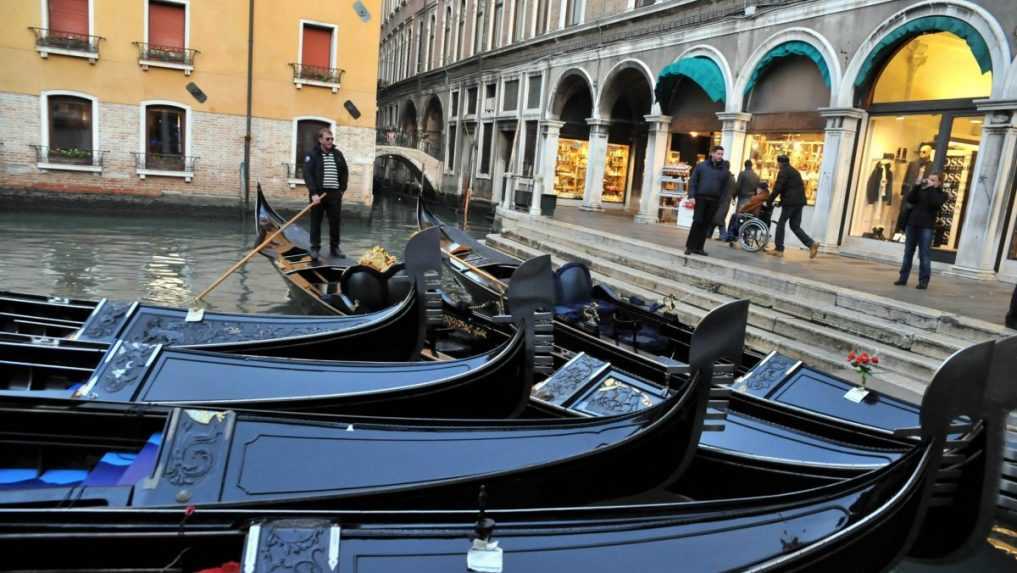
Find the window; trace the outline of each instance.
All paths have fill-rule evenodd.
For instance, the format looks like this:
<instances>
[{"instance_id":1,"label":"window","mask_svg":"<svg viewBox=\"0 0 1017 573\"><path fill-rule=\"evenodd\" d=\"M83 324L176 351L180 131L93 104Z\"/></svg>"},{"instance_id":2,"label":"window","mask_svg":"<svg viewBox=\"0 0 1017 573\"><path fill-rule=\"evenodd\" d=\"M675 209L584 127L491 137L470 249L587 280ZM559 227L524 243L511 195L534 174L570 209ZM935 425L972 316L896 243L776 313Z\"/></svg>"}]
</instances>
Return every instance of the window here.
<instances>
[{"instance_id":1,"label":"window","mask_svg":"<svg viewBox=\"0 0 1017 573\"><path fill-rule=\"evenodd\" d=\"M331 88L333 93L337 93L342 77L342 71L337 68L337 26L330 24L300 20L300 35L299 62L291 65L294 71L294 82L299 90L304 84ZM397 55L394 42L388 42L388 78L393 80L396 73L394 65Z\"/></svg>"},{"instance_id":2,"label":"window","mask_svg":"<svg viewBox=\"0 0 1017 573\"><path fill-rule=\"evenodd\" d=\"M538 122L534 121L527 121L525 125L525 135L526 139L525 143L524 152L523 170L522 173L524 177L532 177L537 139Z\"/></svg>"},{"instance_id":3,"label":"window","mask_svg":"<svg viewBox=\"0 0 1017 573\"><path fill-rule=\"evenodd\" d=\"M418 24L418 41L416 59L416 64L414 69L414 73L420 73L426 69L424 64L425 44L425 32L424 28L425 24L422 19Z\"/></svg>"},{"instance_id":4,"label":"window","mask_svg":"<svg viewBox=\"0 0 1017 573\"><path fill-rule=\"evenodd\" d=\"M493 113L495 110L496 84L492 84L485 85L484 113Z\"/></svg>"},{"instance_id":5,"label":"window","mask_svg":"<svg viewBox=\"0 0 1017 573\"><path fill-rule=\"evenodd\" d=\"M496 0L494 8L492 27L492 48L497 50L501 45L501 28L504 5L504 0Z\"/></svg>"},{"instance_id":6,"label":"window","mask_svg":"<svg viewBox=\"0 0 1017 573\"><path fill-rule=\"evenodd\" d=\"M485 123L483 127L481 160L479 168L480 174L490 174L490 169L493 135L494 129L493 130L494 123Z\"/></svg>"},{"instance_id":7,"label":"window","mask_svg":"<svg viewBox=\"0 0 1017 573\"><path fill-rule=\"evenodd\" d=\"M186 33L185 24L186 6L180 3L172 2L160 2L149 0L148 7L148 34L147 41L150 47L157 47L181 50L186 47L185 42Z\"/></svg>"},{"instance_id":8,"label":"window","mask_svg":"<svg viewBox=\"0 0 1017 573\"><path fill-rule=\"evenodd\" d=\"M564 9L562 13L563 18L562 22L564 27L576 25L580 23L581 15L581 9L579 5L580 0L563 0L564 5Z\"/></svg>"},{"instance_id":9,"label":"window","mask_svg":"<svg viewBox=\"0 0 1017 573\"><path fill-rule=\"evenodd\" d=\"M450 112L450 117L454 118L458 116L459 112L459 93L460 92L456 91L451 92L449 114Z\"/></svg>"},{"instance_id":10,"label":"window","mask_svg":"<svg viewBox=\"0 0 1017 573\"><path fill-rule=\"evenodd\" d=\"M293 163L288 165L288 177L291 188L298 184L302 184L303 176L303 168L306 158L318 142L318 132L323 128L334 129L334 124L329 120L322 118L298 118L294 120L293 133L293 153L292 157Z\"/></svg>"},{"instance_id":11,"label":"window","mask_svg":"<svg viewBox=\"0 0 1017 573\"><path fill-rule=\"evenodd\" d=\"M30 28L36 33L36 50L44 59L50 54L59 54L87 58L93 64L98 57L98 43L102 38L92 35L92 0L43 0L43 11L41 16L42 28Z\"/></svg>"},{"instance_id":12,"label":"window","mask_svg":"<svg viewBox=\"0 0 1017 573\"><path fill-rule=\"evenodd\" d=\"M82 94L44 92L40 100L42 116L40 139L41 145L37 146L37 162L40 168L100 172L102 153L97 150L98 140L96 125L98 109L95 99Z\"/></svg>"},{"instance_id":13,"label":"window","mask_svg":"<svg viewBox=\"0 0 1017 573\"><path fill-rule=\"evenodd\" d=\"M464 46L465 39L464 32L465 34L466 11L466 0L461 0L460 4L459 13L457 38L456 51L456 61L466 56L465 44Z\"/></svg>"},{"instance_id":14,"label":"window","mask_svg":"<svg viewBox=\"0 0 1017 573\"><path fill-rule=\"evenodd\" d=\"M431 13L429 31L428 48L427 55L425 59L425 71L431 69L433 54L435 47L436 35L435 37L436 21L436 14Z\"/></svg>"},{"instance_id":15,"label":"window","mask_svg":"<svg viewBox=\"0 0 1017 573\"><path fill-rule=\"evenodd\" d=\"M519 80L506 81L504 87L502 111L515 111L518 107L518 102Z\"/></svg>"},{"instance_id":16,"label":"window","mask_svg":"<svg viewBox=\"0 0 1017 573\"><path fill-rule=\"evenodd\" d=\"M517 42L523 39L525 35L524 33L526 5L525 0L515 0L514 5L514 10L513 41Z\"/></svg>"},{"instance_id":17,"label":"window","mask_svg":"<svg viewBox=\"0 0 1017 573\"><path fill-rule=\"evenodd\" d=\"M456 139L457 131L457 125L453 123L449 125L448 146L448 150L446 155L447 163L446 168L451 171L453 169L455 160Z\"/></svg>"},{"instance_id":18,"label":"window","mask_svg":"<svg viewBox=\"0 0 1017 573\"><path fill-rule=\"evenodd\" d=\"M478 87L472 87L467 89L466 114L469 115L473 115L477 113L477 109Z\"/></svg>"},{"instance_id":19,"label":"window","mask_svg":"<svg viewBox=\"0 0 1017 573\"><path fill-rule=\"evenodd\" d=\"M140 151L136 157L136 165L139 176L143 178L147 175L177 176L184 177L189 182L192 176L194 158L190 156L190 108L171 102L154 101L141 103L141 132Z\"/></svg>"},{"instance_id":20,"label":"window","mask_svg":"<svg viewBox=\"0 0 1017 573\"><path fill-rule=\"evenodd\" d=\"M549 4L550 0L538 0L536 19L536 34L538 35L546 33L549 15Z\"/></svg>"},{"instance_id":21,"label":"window","mask_svg":"<svg viewBox=\"0 0 1017 573\"><path fill-rule=\"evenodd\" d=\"M452 9L450 5L446 10L445 15L443 38L442 66L451 62L451 35L452 13Z\"/></svg>"},{"instance_id":22,"label":"window","mask_svg":"<svg viewBox=\"0 0 1017 573\"><path fill-rule=\"evenodd\" d=\"M542 83L542 75L534 75L529 77L526 109L540 109Z\"/></svg>"},{"instance_id":23,"label":"window","mask_svg":"<svg viewBox=\"0 0 1017 573\"><path fill-rule=\"evenodd\" d=\"M404 56L404 77L408 77L411 72L411 58L413 43L413 28L411 23L406 29L405 55Z\"/></svg>"},{"instance_id":24,"label":"window","mask_svg":"<svg viewBox=\"0 0 1017 573\"><path fill-rule=\"evenodd\" d=\"M487 36L486 31L486 23L484 3L485 0L478 0L475 16L475 20L473 32L473 53L476 54L481 52L486 49L485 42Z\"/></svg>"},{"instance_id":25,"label":"window","mask_svg":"<svg viewBox=\"0 0 1017 573\"><path fill-rule=\"evenodd\" d=\"M51 33L65 33L71 35L81 35L86 36L90 34L89 17L89 0L48 0L48 27Z\"/></svg>"}]
</instances>

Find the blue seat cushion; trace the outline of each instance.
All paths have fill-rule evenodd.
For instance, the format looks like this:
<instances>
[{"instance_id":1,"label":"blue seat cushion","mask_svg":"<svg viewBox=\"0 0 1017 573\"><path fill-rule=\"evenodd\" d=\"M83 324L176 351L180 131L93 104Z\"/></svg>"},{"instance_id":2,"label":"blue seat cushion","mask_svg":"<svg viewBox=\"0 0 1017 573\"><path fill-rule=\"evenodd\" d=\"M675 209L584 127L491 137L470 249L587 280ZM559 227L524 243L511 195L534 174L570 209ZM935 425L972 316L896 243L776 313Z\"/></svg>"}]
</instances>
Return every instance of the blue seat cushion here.
<instances>
[{"instance_id":1,"label":"blue seat cushion","mask_svg":"<svg viewBox=\"0 0 1017 573\"><path fill-rule=\"evenodd\" d=\"M162 433L157 433L152 435L130 465L124 472L117 482L117 485L132 485L149 476L155 468L162 440Z\"/></svg>"},{"instance_id":2,"label":"blue seat cushion","mask_svg":"<svg viewBox=\"0 0 1017 573\"><path fill-rule=\"evenodd\" d=\"M80 483L88 476L88 470L68 469L54 469L45 471L39 478L39 482L44 485L53 486L62 486Z\"/></svg>"},{"instance_id":3,"label":"blue seat cushion","mask_svg":"<svg viewBox=\"0 0 1017 573\"><path fill-rule=\"evenodd\" d=\"M24 487L24 484L34 482L39 476L38 470L31 468L0 468L0 488Z\"/></svg>"},{"instance_id":4,"label":"blue seat cushion","mask_svg":"<svg viewBox=\"0 0 1017 573\"><path fill-rule=\"evenodd\" d=\"M137 454L125 452L107 452L100 460L92 470L84 481L84 485L107 486L111 486L116 485L119 480L136 459Z\"/></svg>"}]
</instances>

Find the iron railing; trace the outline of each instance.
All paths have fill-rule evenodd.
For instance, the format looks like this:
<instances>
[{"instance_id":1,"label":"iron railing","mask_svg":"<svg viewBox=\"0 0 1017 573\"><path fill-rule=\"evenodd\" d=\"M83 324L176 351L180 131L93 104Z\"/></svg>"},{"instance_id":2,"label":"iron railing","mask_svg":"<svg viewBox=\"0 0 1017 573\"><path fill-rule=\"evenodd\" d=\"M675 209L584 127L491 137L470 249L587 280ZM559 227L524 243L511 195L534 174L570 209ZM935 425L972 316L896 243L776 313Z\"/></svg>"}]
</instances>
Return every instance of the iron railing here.
<instances>
[{"instance_id":1,"label":"iron railing","mask_svg":"<svg viewBox=\"0 0 1017 573\"><path fill-rule=\"evenodd\" d=\"M102 167L103 163L103 158L107 151L77 148L70 148L52 147L36 145L30 145L36 152L37 162L42 163Z\"/></svg>"},{"instance_id":2,"label":"iron railing","mask_svg":"<svg viewBox=\"0 0 1017 573\"><path fill-rule=\"evenodd\" d=\"M192 173L198 157L173 154L132 152L135 160L135 166L138 170Z\"/></svg>"},{"instance_id":3,"label":"iron railing","mask_svg":"<svg viewBox=\"0 0 1017 573\"><path fill-rule=\"evenodd\" d=\"M158 45L141 42L132 42L138 48L139 54L139 60L180 64L182 65L193 66L195 56L200 52L194 49L169 46Z\"/></svg>"},{"instance_id":4,"label":"iron railing","mask_svg":"<svg viewBox=\"0 0 1017 573\"><path fill-rule=\"evenodd\" d=\"M331 84L340 84L345 71L344 69L307 65L296 63L290 63L293 73L293 79L297 80L314 81Z\"/></svg>"},{"instance_id":5,"label":"iron railing","mask_svg":"<svg viewBox=\"0 0 1017 573\"><path fill-rule=\"evenodd\" d=\"M29 27L36 37L36 47L59 49L82 52L98 55L99 51L99 42L106 39L100 36L76 33L74 32L62 31L45 28Z\"/></svg>"}]
</instances>

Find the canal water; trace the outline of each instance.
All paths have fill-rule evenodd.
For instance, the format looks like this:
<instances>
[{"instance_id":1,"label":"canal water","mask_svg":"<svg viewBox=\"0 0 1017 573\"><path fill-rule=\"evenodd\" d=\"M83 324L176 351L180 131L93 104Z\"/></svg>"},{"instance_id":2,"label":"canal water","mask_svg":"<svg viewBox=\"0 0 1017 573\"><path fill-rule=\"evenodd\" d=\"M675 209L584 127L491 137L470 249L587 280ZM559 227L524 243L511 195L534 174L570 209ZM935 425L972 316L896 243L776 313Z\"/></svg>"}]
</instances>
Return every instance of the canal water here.
<instances>
[{"instance_id":1,"label":"canal water","mask_svg":"<svg viewBox=\"0 0 1017 573\"><path fill-rule=\"evenodd\" d=\"M46 210L44 206L0 208L0 290L79 298L136 300L166 306L187 306L191 299L254 246L254 224L251 217L219 212L214 216L160 214L156 208L141 211L126 206L123 213L93 213L85 203L80 210ZM299 304L290 300L287 286L266 258L257 255L207 297L208 307L222 312L300 313ZM402 251L410 235L417 230L414 200L392 195L377 197L368 217L346 217L343 222L343 249L349 256L358 256L373 246L382 246L402 260ZM987 543L977 554L960 563L933 566L905 562L894 570L900 573L976 571L986 573L1017 571L1017 559L991 548ZM472 209L468 229L474 236L483 236L491 227L491 213ZM448 209L433 209L449 223L462 217Z\"/></svg>"}]
</instances>

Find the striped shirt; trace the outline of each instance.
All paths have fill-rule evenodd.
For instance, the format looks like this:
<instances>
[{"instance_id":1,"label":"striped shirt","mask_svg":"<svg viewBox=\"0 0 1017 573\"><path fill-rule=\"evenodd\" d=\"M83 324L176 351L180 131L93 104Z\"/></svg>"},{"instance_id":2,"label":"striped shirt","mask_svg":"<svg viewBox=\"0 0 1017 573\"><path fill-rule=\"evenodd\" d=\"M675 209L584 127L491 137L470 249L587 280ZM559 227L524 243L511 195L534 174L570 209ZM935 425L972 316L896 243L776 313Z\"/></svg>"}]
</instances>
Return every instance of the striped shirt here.
<instances>
[{"instance_id":1,"label":"striped shirt","mask_svg":"<svg viewBox=\"0 0 1017 573\"><path fill-rule=\"evenodd\" d=\"M338 171L334 155L331 153L325 153L323 156L323 175L322 188L329 189L337 190L339 187Z\"/></svg>"}]
</instances>

